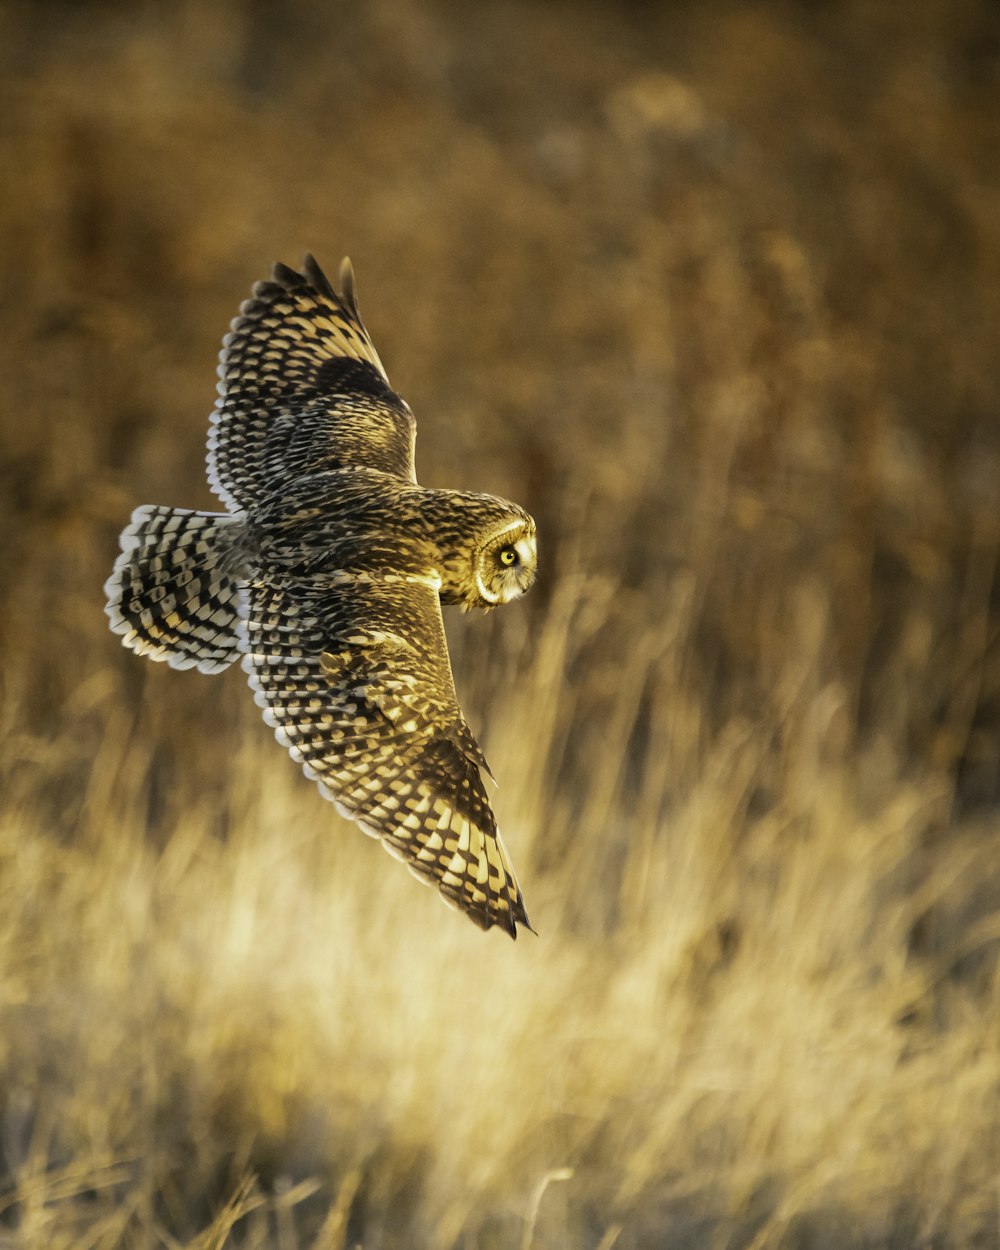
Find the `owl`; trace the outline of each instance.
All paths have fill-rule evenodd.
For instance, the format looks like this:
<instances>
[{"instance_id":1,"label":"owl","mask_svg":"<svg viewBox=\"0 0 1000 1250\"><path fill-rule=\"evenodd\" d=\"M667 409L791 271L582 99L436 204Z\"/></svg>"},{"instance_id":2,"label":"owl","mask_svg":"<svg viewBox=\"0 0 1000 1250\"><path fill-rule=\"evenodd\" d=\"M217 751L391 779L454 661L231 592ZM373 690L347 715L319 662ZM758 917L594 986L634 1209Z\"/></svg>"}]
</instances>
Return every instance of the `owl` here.
<instances>
[{"instance_id":1,"label":"owl","mask_svg":"<svg viewBox=\"0 0 1000 1250\"><path fill-rule=\"evenodd\" d=\"M267 724L328 800L484 930L496 925L516 939L518 926L530 928L521 893L484 785L489 765L458 704L443 627L442 604L488 610L523 596L535 579L537 558L535 522L520 506L492 495L421 487L414 472L415 421L409 406L395 393L358 312L352 266L343 260L338 293L310 255L299 272L278 263L270 280L257 283L223 340L207 453L208 482L227 510L218 514L154 505L138 507L120 538L121 551L105 588L111 628L132 651L174 666L213 674L240 660Z\"/></svg>"}]
</instances>

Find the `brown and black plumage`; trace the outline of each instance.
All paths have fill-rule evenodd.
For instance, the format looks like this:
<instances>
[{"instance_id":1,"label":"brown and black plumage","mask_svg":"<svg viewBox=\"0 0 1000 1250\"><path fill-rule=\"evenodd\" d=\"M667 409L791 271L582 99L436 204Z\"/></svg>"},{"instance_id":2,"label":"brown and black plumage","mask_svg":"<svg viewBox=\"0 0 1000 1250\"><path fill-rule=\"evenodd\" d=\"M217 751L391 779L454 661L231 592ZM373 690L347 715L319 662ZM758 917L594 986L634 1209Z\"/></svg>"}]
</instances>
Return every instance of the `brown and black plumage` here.
<instances>
[{"instance_id":1,"label":"brown and black plumage","mask_svg":"<svg viewBox=\"0 0 1000 1250\"><path fill-rule=\"evenodd\" d=\"M258 702L277 737L337 807L486 930L496 924L515 937L518 925L531 927L481 776L489 768L457 702L441 616L441 603L488 609L521 596L535 580L535 523L519 506L494 496L421 488L414 469L415 422L409 408L393 390L358 313L351 264L343 261L338 294L310 255L299 273L277 264L269 281L258 283L223 341L218 399L209 434L207 478L229 511L218 515L148 505L135 510L106 590L111 626L133 650L178 667L215 673L240 657Z\"/></svg>"}]
</instances>

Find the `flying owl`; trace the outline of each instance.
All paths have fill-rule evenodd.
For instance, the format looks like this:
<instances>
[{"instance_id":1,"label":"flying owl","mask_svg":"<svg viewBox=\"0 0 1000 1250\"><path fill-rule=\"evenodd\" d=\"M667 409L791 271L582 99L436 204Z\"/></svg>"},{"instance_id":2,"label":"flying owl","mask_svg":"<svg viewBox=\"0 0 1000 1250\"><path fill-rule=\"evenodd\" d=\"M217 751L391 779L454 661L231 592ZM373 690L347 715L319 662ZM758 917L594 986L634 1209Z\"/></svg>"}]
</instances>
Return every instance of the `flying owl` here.
<instances>
[{"instance_id":1,"label":"flying owl","mask_svg":"<svg viewBox=\"0 0 1000 1250\"><path fill-rule=\"evenodd\" d=\"M301 274L278 263L270 281L258 282L222 342L217 400L208 435L208 482L228 511L209 513L147 504L136 510L121 537L121 551L105 588L111 627L135 653L212 674L240 659L265 720L322 794L484 930L497 925L516 938L518 925L530 928L518 884L481 777L490 768L457 703L440 605L488 609L520 597L534 582L537 560L535 522L517 504L489 495L420 487L414 468L415 420L409 407L394 391L358 312L352 266L342 261L339 294L308 254Z\"/></svg>"}]
</instances>

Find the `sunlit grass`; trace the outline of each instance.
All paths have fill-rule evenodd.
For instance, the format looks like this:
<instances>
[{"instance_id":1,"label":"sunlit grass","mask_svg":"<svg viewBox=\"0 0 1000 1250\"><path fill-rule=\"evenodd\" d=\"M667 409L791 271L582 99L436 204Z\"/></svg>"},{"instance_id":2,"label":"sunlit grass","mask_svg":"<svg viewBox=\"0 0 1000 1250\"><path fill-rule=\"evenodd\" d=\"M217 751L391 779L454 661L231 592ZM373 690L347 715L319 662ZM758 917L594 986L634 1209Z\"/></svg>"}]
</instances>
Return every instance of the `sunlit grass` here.
<instances>
[{"instance_id":1,"label":"sunlit grass","mask_svg":"<svg viewBox=\"0 0 1000 1250\"><path fill-rule=\"evenodd\" d=\"M941 1232L979 1225L993 1193L989 1139L998 1072L993 989L949 980L950 962L975 953L957 930L930 959L913 957L914 928L929 911L961 906L981 871L988 833L970 829L929 863L923 847L946 816L951 794L940 782L885 777L883 797L862 805L849 770L815 761L770 813L749 813L747 790L761 766L761 726L734 724L704 757L701 780L661 823L617 838L600 768L565 816L556 795L536 800L531 825L497 795L541 935L511 945L477 933L332 813L247 716L220 804L236 814L224 839L196 798L153 847L140 821L150 757L112 714L99 768L116 764L114 793L97 789L82 843L65 845L24 815L3 820L4 905L0 928L5 1026L5 1151L17 1188L9 1199L25 1245L73 1245L83 1223L96 1244L115 1245L126 1224L140 1243L165 1245L168 1226L190 1238L245 1176L254 1178L255 1211L235 1221L245 1244L317 1245L396 1244L402 1222L408 1245L515 1244L531 1220L531 1245L644 1244L675 1218L714 1243L779 1244L791 1226L818 1220L870 1245L902 1226ZM490 744L498 773L513 779L557 744L535 732L563 722L572 694L558 691L551 721L532 722L532 693L566 663L567 632L524 668L522 694L507 710L524 736ZM610 709L627 720L637 710L627 684ZM554 818L559 855L546 854L547 814Z\"/></svg>"}]
</instances>

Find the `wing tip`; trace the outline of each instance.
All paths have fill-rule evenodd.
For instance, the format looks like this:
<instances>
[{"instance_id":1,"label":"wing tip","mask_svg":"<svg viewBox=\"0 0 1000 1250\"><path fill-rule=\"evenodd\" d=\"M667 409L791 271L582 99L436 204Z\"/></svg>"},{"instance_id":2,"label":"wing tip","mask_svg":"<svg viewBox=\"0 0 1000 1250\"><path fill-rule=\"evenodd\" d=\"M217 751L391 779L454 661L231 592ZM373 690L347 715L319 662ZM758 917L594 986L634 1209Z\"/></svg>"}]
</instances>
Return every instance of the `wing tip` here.
<instances>
[{"instance_id":1,"label":"wing tip","mask_svg":"<svg viewBox=\"0 0 1000 1250\"><path fill-rule=\"evenodd\" d=\"M311 252L306 252L303 257L301 274L281 265L275 265L274 270L275 279L280 281L279 272L290 282L294 279L295 285L309 285L320 294L342 305L360 322L356 291L356 281L353 266L349 256L344 256L340 263L338 278L340 291L338 293Z\"/></svg>"},{"instance_id":2,"label":"wing tip","mask_svg":"<svg viewBox=\"0 0 1000 1250\"><path fill-rule=\"evenodd\" d=\"M311 252L305 252L302 263L302 274L305 280L319 293L329 298L336 300L338 297L325 273Z\"/></svg>"},{"instance_id":3,"label":"wing tip","mask_svg":"<svg viewBox=\"0 0 1000 1250\"><path fill-rule=\"evenodd\" d=\"M445 902L464 912L475 925L484 931L496 927L516 942L519 927L538 936L528 917L520 890L516 883L509 883L504 893L489 895L482 903L471 903L467 895L450 895L439 888L440 895Z\"/></svg>"},{"instance_id":4,"label":"wing tip","mask_svg":"<svg viewBox=\"0 0 1000 1250\"><path fill-rule=\"evenodd\" d=\"M249 312L256 311L256 301L267 301L279 293L310 287L321 295L343 305L357 317L356 281L353 266L348 255L342 259L339 269L340 292L337 291L312 253L305 252L299 271L280 261L273 262L270 278L255 282L251 289L251 297L241 305L240 314L231 324L232 331L238 330L241 319ZM231 334L225 338L231 340Z\"/></svg>"},{"instance_id":5,"label":"wing tip","mask_svg":"<svg viewBox=\"0 0 1000 1250\"><path fill-rule=\"evenodd\" d=\"M305 252L300 271L279 261L272 264L271 279L256 283L253 289L253 297L267 296L276 287L283 291L292 291L310 287L319 294L340 303L342 299L337 293L321 267L311 252Z\"/></svg>"},{"instance_id":6,"label":"wing tip","mask_svg":"<svg viewBox=\"0 0 1000 1250\"><path fill-rule=\"evenodd\" d=\"M355 273L349 256L344 256L341 262L339 270L339 282L343 300L355 318L359 321L361 320L357 301Z\"/></svg>"},{"instance_id":7,"label":"wing tip","mask_svg":"<svg viewBox=\"0 0 1000 1250\"><path fill-rule=\"evenodd\" d=\"M510 914L510 925L506 930L514 941L516 940L518 926L537 937L538 933L529 920L519 892L515 905Z\"/></svg>"}]
</instances>

